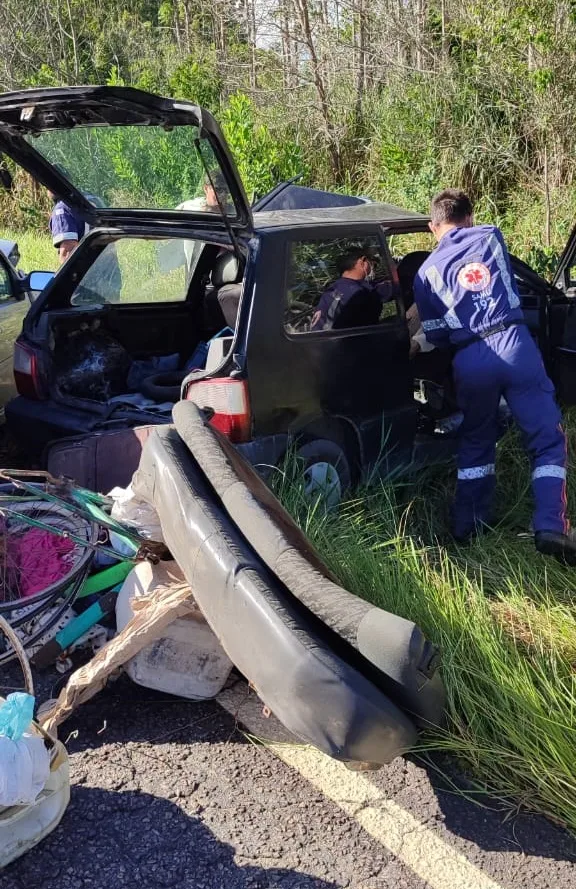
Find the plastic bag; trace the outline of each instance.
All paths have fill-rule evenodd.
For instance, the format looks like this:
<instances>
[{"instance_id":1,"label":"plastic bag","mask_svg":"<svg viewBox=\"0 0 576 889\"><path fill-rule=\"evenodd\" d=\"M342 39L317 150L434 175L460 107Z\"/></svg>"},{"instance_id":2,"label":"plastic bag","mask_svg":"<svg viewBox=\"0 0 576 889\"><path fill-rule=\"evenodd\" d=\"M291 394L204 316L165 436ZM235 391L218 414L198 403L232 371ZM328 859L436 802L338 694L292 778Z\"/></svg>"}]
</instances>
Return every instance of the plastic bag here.
<instances>
[{"instance_id":1,"label":"plastic bag","mask_svg":"<svg viewBox=\"0 0 576 889\"><path fill-rule=\"evenodd\" d=\"M0 707L0 735L14 741L19 741L30 726L33 718L35 699L33 696L26 693L11 693L6 699Z\"/></svg>"},{"instance_id":2,"label":"plastic bag","mask_svg":"<svg viewBox=\"0 0 576 889\"><path fill-rule=\"evenodd\" d=\"M149 504L135 495L130 485L125 489L116 487L109 492L108 496L114 500L114 504L111 510L111 516L117 521L136 528L143 537L161 543L165 542L163 536L159 518L154 508Z\"/></svg>"},{"instance_id":3,"label":"plastic bag","mask_svg":"<svg viewBox=\"0 0 576 889\"><path fill-rule=\"evenodd\" d=\"M80 398L106 402L112 397L126 391L128 373L131 363L130 354L113 338L103 331L82 329L75 332L58 345L55 355L55 361L57 368L57 380L60 391L64 394Z\"/></svg>"},{"instance_id":4,"label":"plastic bag","mask_svg":"<svg viewBox=\"0 0 576 889\"><path fill-rule=\"evenodd\" d=\"M31 805L35 803L38 796L45 786L50 774L50 755L41 736L25 734L17 742L5 736L0 737L0 807L7 807L19 805Z\"/></svg>"}]
</instances>

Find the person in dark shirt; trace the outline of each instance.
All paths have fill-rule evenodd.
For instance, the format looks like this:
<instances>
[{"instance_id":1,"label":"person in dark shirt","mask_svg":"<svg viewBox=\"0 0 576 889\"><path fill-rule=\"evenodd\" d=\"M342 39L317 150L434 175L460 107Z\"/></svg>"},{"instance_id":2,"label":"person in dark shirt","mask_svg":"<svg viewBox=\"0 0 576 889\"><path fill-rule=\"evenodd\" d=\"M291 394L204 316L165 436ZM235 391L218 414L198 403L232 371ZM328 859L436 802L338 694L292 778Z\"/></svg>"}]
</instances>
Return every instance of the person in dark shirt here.
<instances>
[{"instance_id":1,"label":"person in dark shirt","mask_svg":"<svg viewBox=\"0 0 576 889\"><path fill-rule=\"evenodd\" d=\"M53 246L57 249L60 263L64 263L88 230L88 225L63 201L57 200L56 195L50 194L55 203L50 216L49 225Z\"/></svg>"},{"instance_id":2,"label":"person in dark shirt","mask_svg":"<svg viewBox=\"0 0 576 889\"><path fill-rule=\"evenodd\" d=\"M360 247L351 247L344 252L338 262L339 278L335 281L323 292L311 322L311 330L315 331L361 327L376 324L379 320L383 304L394 298L391 282L387 281L377 283L371 280L373 276L376 258L370 250Z\"/></svg>"},{"instance_id":3,"label":"person in dark shirt","mask_svg":"<svg viewBox=\"0 0 576 889\"><path fill-rule=\"evenodd\" d=\"M89 232L90 226L71 207L57 197L53 192L49 192L50 196L54 203L49 222L49 226L53 244L58 252L59 261L62 265L69 257L85 234ZM99 279L95 291L103 294L106 302L117 302L120 298L122 283L121 272L114 244L108 244L95 267ZM87 193L85 197L96 207L102 207L103 203L101 199Z\"/></svg>"}]
</instances>

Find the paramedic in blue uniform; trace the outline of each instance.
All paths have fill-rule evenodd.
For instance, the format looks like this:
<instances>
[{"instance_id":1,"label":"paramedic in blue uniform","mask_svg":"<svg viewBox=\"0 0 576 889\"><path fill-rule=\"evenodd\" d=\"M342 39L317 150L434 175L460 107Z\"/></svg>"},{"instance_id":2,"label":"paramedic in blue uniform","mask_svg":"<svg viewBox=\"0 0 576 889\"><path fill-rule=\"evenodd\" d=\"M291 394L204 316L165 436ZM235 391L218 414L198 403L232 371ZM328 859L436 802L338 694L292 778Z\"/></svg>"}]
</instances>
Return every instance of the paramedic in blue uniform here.
<instances>
[{"instance_id":1,"label":"paramedic in blue uniform","mask_svg":"<svg viewBox=\"0 0 576 889\"><path fill-rule=\"evenodd\" d=\"M377 283L372 280L376 261L374 254L368 249L360 247L351 247L342 254L337 265L339 276L322 294L317 308L311 320L311 330L315 331L366 326L378 323L384 303L393 299L393 290L391 282L387 281Z\"/></svg>"},{"instance_id":2,"label":"paramedic in blue uniform","mask_svg":"<svg viewBox=\"0 0 576 889\"><path fill-rule=\"evenodd\" d=\"M53 244L58 252L60 264L65 262L89 229L88 224L63 201L59 200L51 191L50 196L55 203L50 216L49 226ZM120 267L114 244L108 244L93 267L93 273L97 275L97 279L92 282L97 293L101 294L106 302L119 302L122 284ZM95 206L101 206L103 201L91 195L85 195ZM88 283L88 276L84 276L84 284Z\"/></svg>"},{"instance_id":3,"label":"paramedic in blue uniform","mask_svg":"<svg viewBox=\"0 0 576 889\"><path fill-rule=\"evenodd\" d=\"M566 442L551 380L547 376L540 353L526 326L507 249L499 229L490 225L474 225L472 203L462 191L450 189L437 194L432 201L430 229L439 243L415 275L414 293L426 339L437 347L450 347L454 350L453 370L459 404L464 415L459 446L457 488L453 514L454 536L464 542L491 522L495 475L495 459L500 399L504 397L520 429L532 463L532 487L535 504L533 524L537 549L576 565L576 536L569 529L566 516Z\"/></svg>"},{"instance_id":4,"label":"paramedic in blue uniform","mask_svg":"<svg viewBox=\"0 0 576 889\"><path fill-rule=\"evenodd\" d=\"M58 200L52 193L51 198L56 201L51 214L49 224L53 245L57 249L60 263L64 263L88 230L88 225L64 202Z\"/></svg>"}]
</instances>

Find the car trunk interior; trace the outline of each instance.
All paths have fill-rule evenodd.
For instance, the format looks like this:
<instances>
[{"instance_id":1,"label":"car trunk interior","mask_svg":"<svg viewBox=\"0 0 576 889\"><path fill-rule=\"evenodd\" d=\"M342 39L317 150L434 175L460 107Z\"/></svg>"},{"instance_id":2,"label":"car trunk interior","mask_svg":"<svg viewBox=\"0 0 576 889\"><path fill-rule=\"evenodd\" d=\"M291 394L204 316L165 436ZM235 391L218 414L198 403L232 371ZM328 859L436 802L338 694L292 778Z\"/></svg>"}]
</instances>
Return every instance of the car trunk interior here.
<instances>
[{"instance_id":1,"label":"car trunk interior","mask_svg":"<svg viewBox=\"0 0 576 889\"><path fill-rule=\"evenodd\" d=\"M59 402L97 409L98 405L105 406L112 400L122 400L139 408L163 409L157 406L178 400L181 380L185 373L196 367L201 370L210 360L214 366L213 352L220 358L225 357L233 332L227 327L219 349L208 341L216 334L222 332L221 319L211 326L204 310L195 308L188 303L158 305L114 306L88 311L79 310L50 312L47 319L50 331L50 395Z\"/></svg>"},{"instance_id":2,"label":"car trunk interior","mask_svg":"<svg viewBox=\"0 0 576 889\"><path fill-rule=\"evenodd\" d=\"M232 253L207 244L190 283L172 292L173 301L157 301L116 302L102 305L72 305L68 308L47 310L41 323L47 326L49 349L49 384L51 397L58 401L102 413L110 402L119 401L137 408L169 413L172 404L179 398L181 380L190 370L209 371L221 364L231 346L242 285L242 270Z\"/></svg>"}]
</instances>

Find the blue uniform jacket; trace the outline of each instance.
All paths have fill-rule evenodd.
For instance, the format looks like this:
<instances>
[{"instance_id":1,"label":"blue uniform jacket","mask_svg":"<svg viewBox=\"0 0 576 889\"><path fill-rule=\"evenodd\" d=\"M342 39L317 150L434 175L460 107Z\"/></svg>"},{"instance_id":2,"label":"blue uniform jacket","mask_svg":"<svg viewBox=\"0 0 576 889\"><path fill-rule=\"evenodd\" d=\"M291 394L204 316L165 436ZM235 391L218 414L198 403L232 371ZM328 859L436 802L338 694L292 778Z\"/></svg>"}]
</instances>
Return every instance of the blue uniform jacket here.
<instances>
[{"instance_id":1,"label":"blue uniform jacket","mask_svg":"<svg viewBox=\"0 0 576 889\"><path fill-rule=\"evenodd\" d=\"M523 315L506 245L499 229L490 225L451 229L443 236L438 245L419 269L414 282L414 292L426 340L439 347L459 344L504 322L523 321Z\"/></svg>"},{"instance_id":2,"label":"blue uniform jacket","mask_svg":"<svg viewBox=\"0 0 576 889\"><path fill-rule=\"evenodd\" d=\"M80 217L75 214L71 208L62 201L60 201L55 204L50 217L50 229L54 246L59 247L65 240L75 240L80 241L84 235L88 230L88 226Z\"/></svg>"},{"instance_id":3,"label":"blue uniform jacket","mask_svg":"<svg viewBox=\"0 0 576 889\"><path fill-rule=\"evenodd\" d=\"M383 303L389 301L394 297L391 283L387 281L378 283L341 277L335 281L322 293L317 309L319 316L312 326L311 330L341 329L347 327L369 326L378 322L381 312Z\"/></svg>"}]
</instances>

